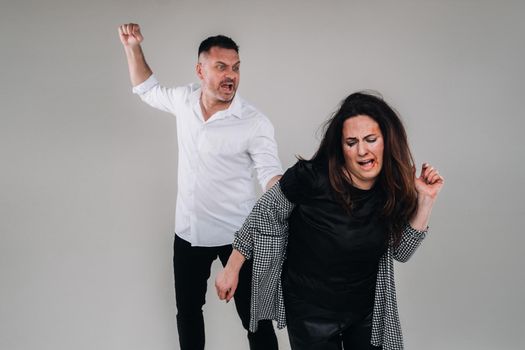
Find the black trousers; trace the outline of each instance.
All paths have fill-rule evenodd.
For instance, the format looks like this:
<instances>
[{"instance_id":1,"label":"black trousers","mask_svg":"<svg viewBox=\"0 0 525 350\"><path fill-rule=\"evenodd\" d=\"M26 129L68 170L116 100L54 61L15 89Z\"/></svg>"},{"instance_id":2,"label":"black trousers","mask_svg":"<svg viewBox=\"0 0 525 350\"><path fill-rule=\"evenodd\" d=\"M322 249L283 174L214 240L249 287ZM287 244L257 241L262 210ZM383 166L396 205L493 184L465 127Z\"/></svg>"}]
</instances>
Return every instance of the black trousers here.
<instances>
[{"instance_id":1,"label":"black trousers","mask_svg":"<svg viewBox=\"0 0 525 350\"><path fill-rule=\"evenodd\" d=\"M366 350L381 349L381 347L371 346L372 310L364 315L355 313L349 311L333 310L326 309L301 298L288 289L284 291L288 334L292 350Z\"/></svg>"},{"instance_id":2,"label":"black trousers","mask_svg":"<svg viewBox=\"0 0 525 350\"><path fill-rule=\"evenodd\" d=\"M232 251L231 245L215 247L192 247L190 243L175 235L173 264L174 268L175 286L177 313L177 325L181 350L203 350L205 342L204 320L202 310L205 300L208 280L212 263L218 257L224 267ZM248 331L250 315L251 282L252 266L251 260L245 262L239 274L239 284L234 296L235 306L244 328ZM259 321L258 331L254 333L247 331L247 336L251 350L278 350L276 335L271 320Z\"/></svg>"}]
</instances>

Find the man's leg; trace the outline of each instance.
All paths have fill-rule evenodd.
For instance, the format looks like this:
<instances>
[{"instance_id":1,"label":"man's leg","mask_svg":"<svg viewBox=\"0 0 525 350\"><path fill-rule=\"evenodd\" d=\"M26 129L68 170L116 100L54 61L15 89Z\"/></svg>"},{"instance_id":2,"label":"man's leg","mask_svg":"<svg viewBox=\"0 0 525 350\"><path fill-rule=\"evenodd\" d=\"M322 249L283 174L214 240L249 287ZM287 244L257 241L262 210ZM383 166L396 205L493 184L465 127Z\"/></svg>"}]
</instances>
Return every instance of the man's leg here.
<instances>
[{"instance_id":1,"label":"man's leg","mask_svg":"<svg viewBox=\"0 0 525 350\"><path fill-rule=\"evenodd\" d=\"M217 256L216 248L212 247L192 247L190 243L182 239L175 235L173 264L174 268L175 286L177 313L177 325L181 350L203 350L205 342L204 321L202 312L202 308L205 303L205 297L207 286L207 281L210 275L210 268L213 261Z\"/></svg>"},{"instance_id":2,"label":"man's leg","mask_svg":"<svg viewBox=\"0 0 525 350\"><path fill-rule=\"evenodd\" d=\"M278 350L278 344L273 325L271 320L265 320L259 321L257 332L253 333L249 331L251 291L252 267L252 260L246 260L239 274L239 282L234 297L235 305L243 326L247 331L247 335L250 347L250 350ZM223 266L226 264L232 250L231 246L223 246L219 252L219 257Z\"/></svg>"}]
</instances>

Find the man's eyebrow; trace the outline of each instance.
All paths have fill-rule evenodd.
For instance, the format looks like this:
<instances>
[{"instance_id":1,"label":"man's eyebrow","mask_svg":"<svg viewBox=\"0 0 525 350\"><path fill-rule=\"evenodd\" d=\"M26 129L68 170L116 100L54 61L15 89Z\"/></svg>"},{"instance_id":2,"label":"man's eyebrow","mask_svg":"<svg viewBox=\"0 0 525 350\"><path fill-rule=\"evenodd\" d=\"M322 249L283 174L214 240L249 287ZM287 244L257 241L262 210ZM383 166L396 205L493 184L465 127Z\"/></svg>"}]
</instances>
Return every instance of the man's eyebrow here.
<instances>
[{"instance_id":1,"label":"man's eyebrow","mask_svg":"<svg viewBox=\"0 0 525 350\"><path fill-rule=\"evenodd\" d=\"M216 61L215 64L221 64L227 66L228 66L228 64L222 61ZM241 62L240 60L238 61L231 66L239 65Z\"/></svg>"}]
</instances>

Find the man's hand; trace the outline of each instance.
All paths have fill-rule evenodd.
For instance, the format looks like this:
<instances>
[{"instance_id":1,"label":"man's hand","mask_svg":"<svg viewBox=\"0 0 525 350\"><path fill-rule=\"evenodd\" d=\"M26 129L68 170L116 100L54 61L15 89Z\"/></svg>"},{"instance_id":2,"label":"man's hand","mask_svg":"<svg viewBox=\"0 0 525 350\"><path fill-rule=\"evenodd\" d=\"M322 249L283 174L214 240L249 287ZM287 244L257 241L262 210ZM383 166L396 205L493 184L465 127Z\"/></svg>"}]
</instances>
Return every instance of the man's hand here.
<instances>
[{"instance_id":1,"label":"man's hand","mask_svg":"<svg viewBox=\"0 0 525 350\"><path fill-rule=\"evenodd\" d=\"M138 46L143 41L143 37L141 33L139 25L133 23L124 24L120 25L118 29L121 42L125 47L129 47Z\"/></svg>"}]
</instances>

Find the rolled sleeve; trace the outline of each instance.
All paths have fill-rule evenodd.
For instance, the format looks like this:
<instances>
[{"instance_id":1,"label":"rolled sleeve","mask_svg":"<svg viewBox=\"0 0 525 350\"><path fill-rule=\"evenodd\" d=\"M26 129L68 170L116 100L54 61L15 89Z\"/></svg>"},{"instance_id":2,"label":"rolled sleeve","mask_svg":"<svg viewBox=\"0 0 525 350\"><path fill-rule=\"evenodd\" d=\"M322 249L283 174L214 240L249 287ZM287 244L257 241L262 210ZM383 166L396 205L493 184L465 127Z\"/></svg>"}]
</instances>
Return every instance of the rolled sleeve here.
<instances>
[{"instance_id":1,"label":"rolled sleeve","mask_svg":"<svg viewBox=\"0 0 525 350\"><path fill-rule=\"evenodd\" d=\"M155 86L159 84L159 83L155 76L152 74L143 82L138 85L134 86L132 90L133 93L136 94L140 95L145 93L152 89Z\"/></svg>"},{"instance_id":2,"label":"rolled sleeve","mask_svg":"<svg viewBox=\"0 0 525 350\"><path fill-rule=\"evenodd\" d=\"M428 231L428 227L423 231L416 230L407 223L404 228L401 241L398 246L394 250L394 257L397 261L402 262L408 261L420 245L425 238Z\"/></svg>"},{"instance_id":3,"label":"rolled sleeve","mask_svg":"<svg viewBox=\"0 0 525 350\"><path fill-rule=\"evenodd\" d=\"M251 260L253 253L253 238L249 231L248 227L243 226L240 230L235 233L235 238L231 246L238 251L244 256L246 260Z\"/></svg>"},{"instance_id":4,"label":"rolled sleeve","mask_svg":"<svg viewBox=\"0 0 525 350\"><path fill-rule=\"evenodd\" d=\"M177 114L178 106L183 106L184 97L189 90L189 87L180 87L168 88L161 85L153 74L150 77L140 84L134 87L132 91L140 97L142 101L155 108L160 110L174 114Z\"/></svg>"}]
</instances>

